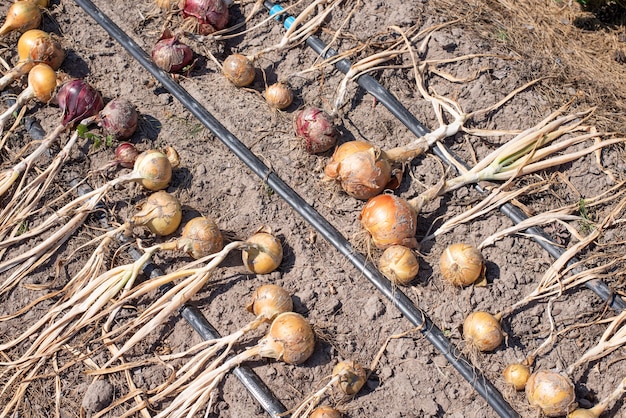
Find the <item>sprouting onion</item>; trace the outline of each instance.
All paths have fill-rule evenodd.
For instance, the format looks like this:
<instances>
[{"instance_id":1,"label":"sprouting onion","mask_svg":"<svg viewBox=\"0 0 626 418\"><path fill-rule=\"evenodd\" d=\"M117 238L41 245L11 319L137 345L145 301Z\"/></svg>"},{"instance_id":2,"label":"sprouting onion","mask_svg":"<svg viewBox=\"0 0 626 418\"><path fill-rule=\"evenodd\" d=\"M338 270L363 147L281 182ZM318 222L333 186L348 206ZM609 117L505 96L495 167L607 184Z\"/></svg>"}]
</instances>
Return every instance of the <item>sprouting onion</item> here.
<instances>
[{"instance_id":1,"label":"sprouting onion","mask_svg":"<svg viewBox=\"0 0 626 418\"><path fill-rule=\"evenodd\" d=\"M354 396L359 392L365 383L367 375L365 370L361 365L354 361L350 360L345 360L336 364L333 369L331 377L327 384L314 393L308 396L300 403L291 416L292 418L309 417L312 411L326 392L333 387L339 388L344 396Z\"/></svg>"},{"instance_id":2,"label":"sprouting onion","mask_svg":"<svg viewBox=\"0 0 626 418\"><path fill-rule=\"evenodd\" d=\"M26 74L38 63L44 63L49 65L52 69L57 70L65 58L65 52L58 41L55 40L50 34L38 29L32 29L23 33L20 37L17 44L18 57L19 57L18 63L0 79L0 90L4 89L13 81Z\"/></svg>"}]
</instances>

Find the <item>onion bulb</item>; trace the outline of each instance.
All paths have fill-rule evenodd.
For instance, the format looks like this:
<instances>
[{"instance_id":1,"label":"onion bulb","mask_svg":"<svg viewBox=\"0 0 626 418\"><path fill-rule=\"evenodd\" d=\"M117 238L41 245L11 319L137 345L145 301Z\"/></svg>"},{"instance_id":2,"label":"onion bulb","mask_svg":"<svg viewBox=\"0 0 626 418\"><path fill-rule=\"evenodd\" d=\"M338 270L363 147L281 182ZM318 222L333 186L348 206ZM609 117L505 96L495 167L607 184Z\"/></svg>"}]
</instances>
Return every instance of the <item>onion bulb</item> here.
<instances>
[{"instance_id":1,"label":"onion bulb","mask_svg":"<svg viewBox=\"0 0 626 418\"><path fill-rule=\"evenodd\" d=\"M258 345L260 355L265 357L283 361L288 364L298 365L307 360L313 353L315 346L315 339L313 331L307 320L299 314L292 312L285 312L278 315L272 323L267 335L261 339Z\"/></svg>"},{"instance_id":2,"label":"onion bulb","mask_svg":"<svg viewBox=\"0 0 626 418\"><path fill-rule=\"evenodd\" d=\"M281 242L275 236L268 232L260 231L245 241L248 245L242 252L242 259L244 264L250 272L257 274L267 274L275 270L281 263L283 255L283 250Z\"/></svg>"},{"instance_id":3,"label":"onion bulb","mask_svg":"<svg viewBox=\"0 0 626 418\"><path fill-rule=\"evenodd\" d=\"M116 146L114 163L120 165L125 168L132 168L134 165L137 157L139 153L136 147L132 144L128 142L123 142Z\"/></svg>"},{"instance_id":4,"label":"onion bulb","mask_svg":"<svg viewBox=\"0 0 626 418\"><path fill-rule=\"evenodd\" d=\"M61 123L65 126L70 126L85 119L96 115L103 109L104 105L103 100L99 92L83 79L71 79L63 84L56 95L55 100L63 112Z\"/></svg>"},{"instance_id":5,"label":"onion bulb","mask_svg":"<svg viewBox=\"0 0 626 418\"><path fill-rule=\"evenodd\" d=\"M417 248L417 241L415 237L417 225L417 216L415 211L411 205L405 200L392 194L384 194L373 197L369 200L363 208L359 217L361 223L364 228L370 235L375 246L380 249L385 249L393 245L402 245L409 248Z\"/></svg>"},{"instance_id":6,"label":"onion bulb","mask_svg":"<svg viewBox=\"0 0 626 418\"><path fill-rule=\"evenodd\" d=\"M31 88L34 94L34 97L42 103L47 103L51 100L52 95L56 88L57 80L55 71L48 65L43 63L41 63L34 66L29 73L28 80L29 88Z\"/></svg>"},{"instance_id":7,"label":"onion bulb","mask_svg":"<svg viewBox=\"0 0 626 418\"><path fill-rule=\"evenodd\" d=\"M476 311L467 316L463 325L463 337L471 346L483 352L487 352L495 350L503 341L504 334L501 327L499 320L495 317L487 312L481 311Z\"/></svg>"},{"instance_id":8,"label":"onion bulb","mask_svg":"<svg viewBox=\"0 0 626 418\"><path fill-rule=\"evenodd\" d=\"M289 87L285 83L279 82L274 84L267 87L265 91L265 98L270 107L277 109L282 110L290 106L293 101L293 93Z\"/></svg>"},{"instance_id":9,"label":"onion bulb","mask_svg":"<svg viewBox=\"0 0 626 418\"><path fill-rule=\"evenodd\" d=\"M577 409L576 409L568 415L568 418L599 418L604 410L600 411L597 412L594 408L589 409L579 408Z\"/></svg>"},{"instance_id":10,"label":"onion bulb","mask_svg":"<svg viewBox=\"0 0 626 418\"><path fill-rule=\"evenodd\" d=\"M380 149L364 141L348 141L337 147L324 171L326 179L338 181L347 194L357 199L366 200L379 194L386 188L396 187L398 182L392 183L392 171L391 164L383 157Z\"/></svg>"},{"instance_id":11,"label":"onion bulb","mask_svg":"<svg viewBox=\"0 0 626 418\"><path fill-rule=\"evenodd\" d=\"M65 52L58 41L56 40L48 33L38 29L32 29L23 33L20 37L18 41L17 47L19 62L24 62L29 61L34 63L38 63L42 62L47 64L55 70L60 67L65 57Z\"/></svg>"},{"instance_id":12,"label":"onion bulb","mask_svg":"<svg viewBox=\"0 0 626 418\"><path fill-rule=\"evenodd\" d=\"M178 248L186 252L195 259L199 259L208 255L213 254L223 249L223 239L222 234L215 222L211 219L207 217L197 217L190 220L185 226L177 245Z\"/></svg>"},{"instance_id":13,"label":"onion bulb","mask_svg":"<svg viewBox=\"0 0 626 418\"><path fill-rule=\"evenodd\" d=\"M254 81L256 72L254 65L247 57L241 54L230 54L224 61L222 71L225 77L237 87L249 86Z\"/></svg>"},{"instance_id":14,"label":"onion bulb","mask_svg":"<svg viewBox=\"0 0 626 418\"><path fill-rule=\"evenodd\" d=\"M5 22L0 29L0 36L3 36L12 31L18 31L22 32L39 27L42 20L42 7L34 1L20 1L12 4L8 9Z\"/></svg>"},{"instance_id":15,"label":"onion bulb","mask_svg":"<svg viewBox=\"0 0 626 418\"><path fill-rule=\"evenodd\" d=\"M341 418L342 414L337 410L327 405L323 405L314 409L309 416L309 418Z\"/></svg>"},{"instance_id":16,"label":"onion bulb","mask_svg":"<svg viewBox=\"0 0 626 418\"><path fill-rule=\"evenodd\" d=\"M207 35L226 27L229 19L228 7L225 1L221 0L180 0L179 7L182 11L183 16L189 21L191 19L195 32L203 35Z\"/></svg>"},{"instance_id":17,"label":"onion bulb","mask_svg":"<svg viewBox=\"0 0 626 418\"><path fill-rule=\"evenodd\" d=\"M151 53L151 57L154 63L160 68L169 73L175 73L180 71L191 64L193 60L193 52L191 48L182 42L168 30L165 30L161 37L153 47Z\"/></svg>"},{"instance_id":18,"label":"onion bulb","mask_svg":"<svg viewBox=\"0 0 626 418\"><path fill-rule=\"evenodd\" d=\"M140 211L132 217L131 223L135 225L147 227L152 233L158 236L164 236L169 235L176 231L182 220L182 209L179 200L174 196L162 190L150 195L140 208Z\"/></svg>"},{"instance_id":19,"label":"onion bulb","mask_svg":"<svg viewBox=\"0 0 626 418\"><path fill-rule=\"evenodd\" d=\"M524 389L531 373L530 369L527 365L520 363L512 363L507 366L503 372L503 375L505 382L515 388L515 390L520 391Z\"/></svg>"},{"instance_id":20,"label":"onion bulb","mask_svg":"<svg viewBox=\"0 0 626 418\"><path fill-rule=\"evenodd\" d=\"M335 126L332 118L329 114L318 108L310 106L302 109L295 114L294 123L294 129L297 136L304 139L307 152L314 154L321 153L329 150L334 147L339 136L339 132Z\"/></svg>"},{"instance_id":21,"label":"onion bulb","mask_svg":"<svg viewBox=\"0 0 626 418\"><path fill-rule=\"evenodd\" d=\"M384 250L379 260L379 269L383 275L389 279L392 283L400 285L407 285L415 278L419 271L419 263L416 256L412 250L402 245L393 245Z\"/></svg>"},{"instance_id":22,"label":"onion bulb","mask_svg":"<svg viewBox=\"0 0 626 418\"><path fill-rule=\"evenodd\" d=\"M257 288L254 292L250 301L246 306L247 310L267 322L271 322L276 316L284 312L288 312L293 310L293 302L290 294L283 287L273 284L266 284Z\"/></svg>"},{"instance_id":23,"label":"onion bulb","mask_svg":"<svg viewBox=\"0 0 626 418\"><path fill-rule=\"evenodd\" d=\"M350 360L342 361L335 365L332 372L332 376L337 378L336 385L347 395L351 396L357 394L361 389L365 383L367 377L365 369L361 365L354 361Z\"/></svg>"},{"instance_id":24,"label":"onion bulb","mask_svg":"<svg viewBox=\"0 0 626 418\"><path fill-rule=\"evenodd\" d=\"M174 147L170 146L166 146L163 150L163 152L167 157L170 162L171 166L174 168L178 167L180 164L180 158L178 153Z\"/></svg>"},{"instance_id":25,"label":"onion bulb","mask_svg":"<svg viewBox=\"0 0 626 418\"><path fill-rule=\"evenodd\" d=\"M172 170L170 162L164 154L159 151L153 150L148 150L138 155L134 163L133 171L141 177L138 181L140 182L143 187L149 190L155 191L164 189L168 186L172 176Z\"/></svg>"},{"instance_id":26,"label":"onion bulb","mask_svg":"<svg viewBox=\"0 0 626 418\"><path fill-rule=\"evenodd\" d=\"M574 385L568 377L557 372L551 371L541 370L530 375L526 385L526 396L531 406L537 407L542 411L545 416L551 417L564 415L576 408L575 398Z\"/></svg>"},{"instance_id":27,"label":"onion bulb","mask_svg":"<svg viewBox=\"0 0 626 418\"><path fill-rule=\"evenodd\" d=\"M126 139L133 135L137 127L138 121L138 114L134 105L128 100L121 98L115 98L107 103L99 113L98 125L102 127L106 133L116 139Z\"/></svg>"},{"instance_id":28,"label":"onion bulb","mask_svg":"<svg viewBox=\"0 0 626 418\"><path fill-rule=\"evenodd\" d=\"M468 286L480 280L484 279L485 270L486 268L484 258L478 249L471 245L463 243L456 243L447 247L441 256L440 261L440 269L442 274L446 281L456 286L463 287Z\"/></svg>"}]
</instances>

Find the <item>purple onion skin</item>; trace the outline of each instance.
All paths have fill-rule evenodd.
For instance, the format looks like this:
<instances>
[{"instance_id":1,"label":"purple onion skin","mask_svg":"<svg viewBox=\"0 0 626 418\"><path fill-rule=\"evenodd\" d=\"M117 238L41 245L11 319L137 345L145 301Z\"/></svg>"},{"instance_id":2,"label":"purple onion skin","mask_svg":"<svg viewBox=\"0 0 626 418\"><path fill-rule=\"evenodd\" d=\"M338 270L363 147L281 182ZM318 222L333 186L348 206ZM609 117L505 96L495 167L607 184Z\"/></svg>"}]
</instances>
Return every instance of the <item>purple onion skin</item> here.
<instances>
[{"instance_id":1,"label":"purple onion skin","mask_svg":"<svg viewBox=\"0 0 626 418\"><path fill-rule=\"evenodd\" d=\"M305 139L305 146L307 151L312 154L322 153L334 147L336 144L339 133L334 124L331 116L322 110L318 108L310 106L303 109L296 113L294 121L294 127L296 135Z\"/></svg>"},{"instance_id":2,"label":"purple onion skin","mask_svg":"<svg viewBox=\"0 0 626 418\"><path fill-rule=\"evenodd\" d=\"M103 109L104 105L103 100L99 92L82 79L73 79L62 85L56 96L56 101L63 112L62 123L65 126L71 126L84 119L95 115Z\"/></svg>"},{"instance_id":3,"label":"purple onion skin","mask_svg":"<svg viewBox=\"0 0 626 418\"><path fill-rule=\"evenodd\" d=\"M134 105L128 100L121 98L116 98L107 103L100 113L100 118L99 125L110 135L117 139L126 139L132 136L137 128L138 118L138 114Z\"/></svg>"},{"instance_id":4,"label":"purple onion skin","mask_svg":"<svg viewBox=\"0 0 626 418\"><path fill-rule=\"evenodd\" d=\"M151 53L153 62L160 68L167 72L172 73L179 72L190 64L193 59L193 52L190 47L180 41L175 37L166 37L160 39L153 48Z\"/></svg>"},{"instance_id":5,"label":"purple onion skin","mask_svg":"<svg viewBox=\"0 0 626 418\"><path fill-rule=\"evenodd\" d=\"M229 13L227 4L222 0L181 0L179 6L185 18L195 18L198 22L198 34L207 35L219 30L225 28L229 20Z\"/></svg>"}]
</instances>

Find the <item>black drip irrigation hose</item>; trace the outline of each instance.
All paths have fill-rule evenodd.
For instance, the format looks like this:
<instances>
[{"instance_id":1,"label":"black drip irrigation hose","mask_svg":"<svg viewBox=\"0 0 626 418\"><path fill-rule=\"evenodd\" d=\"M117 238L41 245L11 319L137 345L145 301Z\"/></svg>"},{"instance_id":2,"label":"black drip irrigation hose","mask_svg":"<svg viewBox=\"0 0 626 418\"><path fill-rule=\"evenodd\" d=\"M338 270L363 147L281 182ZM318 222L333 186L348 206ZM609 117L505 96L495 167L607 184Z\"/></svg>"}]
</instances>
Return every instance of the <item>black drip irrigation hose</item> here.
<instances>
[{"instance_id":1,"label":"black drip irrigation hose","mask_svg":"<svg viewBox=\"0 0 626 418\"><path fill-rule=\"evenodd\" d=\"M480 373L431 321L426 314L420 309L400 290L392 287L391 283L379 272L377 268L353 247L342 234L280 178L274 173L236 137L229 131L194 98L169 75L154 64L146 53L123 31L107 16L100 11L90 0L74 0L82 8L119 43L207 128L219 139L244 163L258 176L262 179L299 214L359 270L414 326L419 327L421 332L425 337L487 402L500 417L519 417L518 413L509 405L494 385Z\"/></svg>"},{"instance_id":2,"label":"black drip irrigation hose","mask_svg":"<svg viewBox=\"0 0 626 418\"><path fill-rule=\"evenodd\" d=\"M422 137L429 132L396 98L375 79L371 75L363 74L354 81L379 101L417 137ZM619 312L626 309L626 302L618 295L614 294L606 284L598 278L585 282L585 286L591 290L613 309ZM552 238L539 227L530 227L524 231L554 258L560 257L566 250L556 245ZM311 35L306 40L306 44L324 59L330 58L339 55L337 51L329 47L318 37ZM498 208L517 225L528 218L525 213L511 203L505 203ZM281 21L286 28L290 27L294 18L280 13L284 10L281 6L266 0L263 5L270 11L270 15L277 14L276 19ZM451 167L456 169L455 165L449 159L446 153L454 158L457 163L469 169L466 163L457 158L443 143L439 143L440 147L445 150L445 154L440 148L435 147L431 151ZM345 74L351 69L351 62L346 59L341 59L334 63L336 68ZM474 188L481 193L487 193L480 185L476 184ZM577 258L572 258L567 265L571 265L578 262Z\"/></svg>"},{"instance_id":3,"label":"black drip irrigation hose","mask_svg":"<svg viewBox=\"0 0 626 418\"><path fill-rule=\"evenodd\" d=\"M253 370L244 365L240 365L231 370L253 397L272 418L288 418L287 409L274 395L271 391ZM201 311L196 306L186 303L179 308L179 312L189 325L206 341L221 338L220 334L208 321ZM143 273L151 279L164 275L163 271L158 268L154 263L148 262L142 268ZM99 204L94 215L106 229L110 228L104 210L104 205ZM82 196L93 190L87 183L77 184L77 193ZM133 259L137 260L143 255L135 246L130 246L127 251ZM171 290L173 286L170 282L159 287L159 292L163 294ZM129 243L129 239L120 233L116 238L120 243ZM41 128L36 120L33 126ZM79 182L74 181L72 187Z\"/></svg>"}]
</instances>

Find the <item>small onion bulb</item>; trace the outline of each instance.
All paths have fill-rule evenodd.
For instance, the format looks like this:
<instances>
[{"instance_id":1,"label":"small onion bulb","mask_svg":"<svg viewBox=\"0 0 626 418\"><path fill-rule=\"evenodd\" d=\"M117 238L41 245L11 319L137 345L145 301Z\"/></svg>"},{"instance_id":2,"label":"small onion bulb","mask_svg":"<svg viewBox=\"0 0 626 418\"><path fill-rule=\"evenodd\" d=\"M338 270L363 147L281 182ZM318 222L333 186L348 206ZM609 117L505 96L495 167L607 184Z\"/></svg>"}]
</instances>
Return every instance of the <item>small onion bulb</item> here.
<instances>
[{"instance_id":1,"label":"small onion bulb","mask_svg":"<svg viewBox=\"0 0 626 418\"><path fill-rule=\"evenodd\" d=\"M564 415L576 408L575 398L574 385L568 377L562 374L552 371L542 370L531 374L526 385L526 395L531 406L537 407L542 411L545 416L552 417Z\"/></svg>"},{"instance_id":2,"label":"small onion bulb","mask_svg":"<svg viewBox=\"0 0 626 418\"><path fill-rule=\"evenodd\" d=\"M265 321L270 322L279 314L285 312L293 311L293 302L290 294L283 287L273 284L265 284L255 290L250 301L246 306L246 309L257 316L263 318Z\"/></svg>"},{"instance_id":3,"label":"small onion bulb","mask_svg":"<svg viewBox=\"0 0 626 418\"><path fill-rule=\"evenodd\" d=\"M225 77L237 87L249 86L254 81L256 72L254 65L247 57L241 54L232 54L226 58L223 64L222 71Z\"/></svg>"},{"instance_id":4,"label":"small onion bulb","mask_svg":"<svg viewBox=\"0 0 626 418\"><path fill-rule=\"evenodd\" d=\"M309 106L300 110L295 114L294 121L294 129L297 136L305 139L305 147L308 153L315 154L326 152L335 146L340 133L335 126L332 116L317 107Z\"/></svg>"},{"instance_id":5,"label":"small onion bulb","mask_svg":"<svg viewBox=\"0 0 626 418\"><path fill-rule=\"evenodd\" d=\"M411 249L401 245L393 245L384 250L379 260L379 269L383 275L389 279L393 283L400 285L408 285L417 275L419 271L419 263L415 254Z\"/></svg>"},{"instance_id":6,"label":"small onion bulb","mask_svg":"<svg viewBox=\"0 0 626 418\"><path fill-rule=\"evenodd\" d=\"M341 418L342 414L337 410L327 405L323 405L314 409L309 416L309 418Z\"/></svg>"},{"instance_id":7,"label":"small onion bulb","mask_svg":"<svg viewBox=\"0 0 626 418\"><path fill-rule=\"evenodd\" d=\"M501 327L499 320L488 312L480 311L476 311L467 316L463 325L463 337L470 345L482 352L487 352L495 350L503 341L504 334Z\"/></svg>"},{"instance_id":8,"label":"small onion bulb","mask_svg":"<svg viewBox=\"0 0 626 418\"><path fill-rule=\"evenodd\" d=\"M132 143L126 142L122 142L116 147L115 152L115 158L114 162L120 165L125 168L131 168L134 166L136 159L139 154L138 150Z\"/></svg>"},{"instance_id":9,"label":"small onion bulb","mask_svg":"<svg viewBox=\"0 0 626 418\"><path fill-rule=\"evenodd\" d=\"M178 248L184 250L194 259L198 259L217 252L223 248L223 238L221 232L216 224L212 219L205 217L197 217L190 220L185 226L178 242Z\"/></svg>"},{"instance_id":10,"label":"small onion bulb","mask_svg":"<svg viewBox=\"0 0 626 418\"><path fill-rule=\"evenodd\" d=\"M417 248L417 241L415 237L417 225L417 216L416 212L410 204L405 200L397 196L390 194L382 194L372 198L366 203L361 212L359 218L361 223L364 228L370 235L375 246L380 249L385 249L393 245L401 245L411 248Z\"/></svg>"},{"instance_id":11,"label":"small onion bulb","mask_svg":"<svg viewBox=\"0 0 626 418\"><path fill-rule=\"evenodd\" d=\"M171 234L176 231L180 224L182 219L182 210L180 202L176 197L170 194L165 191L161 190L150 195L140 208L140 211L133 216L131 221L133 224L147 227L153 234L160 236L165 236Z\"/></svg>"},{"instance_id":12,"label":"small onion bulb","mask_svg":"<svg viewBox=\"0 0 626 418\"><path fill-rule=\"evenodd\" d=\"M483 256L477 248L468 244L462 243L456 243L447 247L441 256L440 261L440 269L442 274L446 281L456 286L463 287L468 286L477 281L484 278L485 270L485 262Z\"/></svg>"},{"instance_id":13,"label":"small onion bulb","mask_svg":"<svg viewBox=\"0 0 626 418\"><path fill-rule=\"evenodd\" d=\"M282 110L290 106L294 98L293 93L289 87L285 83L279 82L274 84L267 87L265 93L265 98L270 107L277 109Z\"/></svg>"},{"instance_id":14,"label":"small onion bulb","mask_svg":"<svg viewBox=\"0 0 626 418\"><path fill-rule=\"evenodd\" d=\"M172 168L167 156L159 151L153 150L149 150L143 152L137 156L134 166L133 171L137 173L141 178L138 180L144 188L154 191L165 189L171 180L172 176Z\"/></svg>"},{"instance_id":15,"label":"small onion bulb","mask_svg":"<svg viewBox=\"0 0 626 418\"><path fill-rule=\"evenodd\" d=\"M43 103L48 103L52 97L57 85L57 77L54 69L45 63L41 63L34 66L29 73L28 78L28 84L37 99L38 100Z\"/></svg>"},{"instance_id":16,"label":"small onion bulb","mask_svg":"<svg viewBox=\"0 0 626 418\"><path fill-rule=\"evenodd\" d=\"M338 377L337 386L347 395L351 396L357 394L361 389L365 383L367 378L366 371L361 365L354 361L346 360L347 361L342 361L335 365L332 372L332 377Z\"/></svg>"},{"instance_id":17,"label":"small onion bulb","mask_svg":"<svg viewBox=\"0 0 626 418\"><path fill-rule=\"evenodd\" d=\"M503 375L505 382L515 388L515 390L520 391L524 389L529 378L531 373L530 369L527 365L519 363L512 363L507 366L503 372Z\"/></svg>"},{"instance_id":18,"label":"small onion bulb","mask_svg":"<svg viewBox=\"0 0 626 418\"><path fill-rule=\"evenodd\" d=\"M276 237L269 233L260 231L256 233L246 241L250 245L242 251L242 259L244 264L252 273L261 274L266 274L275 270L281 263L283 255L283 251L281 243Z\"/></svg>"},{"instance_id":19,"label":"small onion bulb","mask_svg":"<svg viewBox=\"0 0 626 418\"><path fill-rule=\"evenodd\" d=\"M305 318L294 312L286 312L280 314L274 319L266 336L258 344L260 356L281 360L288 364L298 365L307 360L313 353L315 346L315 337L311 326Z\"/></svg>"}]
</instances>

